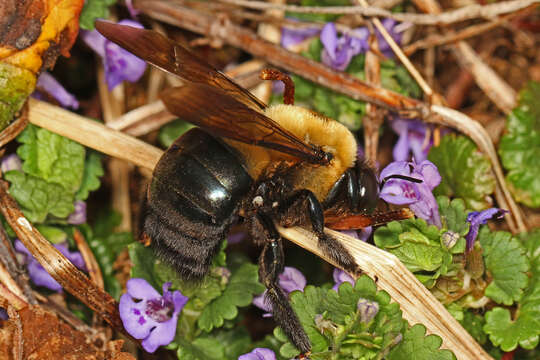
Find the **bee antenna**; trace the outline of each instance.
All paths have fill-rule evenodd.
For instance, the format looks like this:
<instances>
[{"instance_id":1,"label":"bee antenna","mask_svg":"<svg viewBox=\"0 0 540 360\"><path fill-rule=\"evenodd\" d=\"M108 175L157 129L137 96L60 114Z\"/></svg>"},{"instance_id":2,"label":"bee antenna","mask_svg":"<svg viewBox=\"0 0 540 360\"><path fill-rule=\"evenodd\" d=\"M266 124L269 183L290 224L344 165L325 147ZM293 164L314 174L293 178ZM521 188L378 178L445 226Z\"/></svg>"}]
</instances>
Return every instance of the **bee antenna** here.
<instances>
[{"instance_id":1,"label":"bee antenna","mask_svg":"<svg viewBox=\"0 0 540 360\"><path fill-rule=\"evenodd\" d=\"M387 181L393 179L400 179L415 183L422 183L423 181L424 180L404 175L394 174L386 177L382 180L380 185L380 189L381 191Z\"/></svg>"}]
</instances>

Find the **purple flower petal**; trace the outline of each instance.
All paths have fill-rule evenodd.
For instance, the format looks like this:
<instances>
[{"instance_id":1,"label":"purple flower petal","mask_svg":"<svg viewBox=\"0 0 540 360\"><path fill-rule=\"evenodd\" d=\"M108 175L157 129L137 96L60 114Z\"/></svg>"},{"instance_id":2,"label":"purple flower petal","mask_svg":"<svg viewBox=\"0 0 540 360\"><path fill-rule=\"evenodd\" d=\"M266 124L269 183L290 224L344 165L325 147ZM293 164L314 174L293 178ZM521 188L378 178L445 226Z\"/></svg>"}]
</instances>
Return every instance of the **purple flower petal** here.
<instances>
[{"instance_id":1,"label":"purple flower petal","mask_svg":"<svg viewBox=\"0 0 540 360\"><path fill-rule=\"evenodd\" d=\"M29 275L34 284L46 287L54 291L61 291L62 287L42 266L31 254L20 240L16 239L14 245L16 251L24 255L25 255L25 261ZM66 243L60 243L53 246L58 250L78 268L84 271L87 271L83 258L79 252L70 252Z\"/></svg>"},{"instance_id":2,"label":"purple flower petal","mask_svg":"<svg viewBox=\"0 0 540 360\"><path fill-rule=\"evenodd\" d=\"M125 80L132 82L138 81L145 71L146 67L146 62L139 58L112 42L106 39L95 30L89 32L87 31L82 34L83 40L97 53L102 57L104 64L106 81L110 90ZM132 26L138 28L144 27L136 21L124 19L117 24Z\"/></svg>"},{"instance_id":3,"label":"purple flower petal","mask_svg":"<svg viewBox=\"0 0 540 360\"><path fill-rule=\"evenodd\" d=\"M168 282L163 284L163 295L161 296L146 280L138 278L128 279L127 288L127 293L122 295L120 300L119 307L120 317L127 332L135 338L144 340L140 343L146 351L152 353L160 346L169 344L174 339L179 314L189 299L178 291L170 292L169 289L172 283Z\"/></svg>"},{"instance_id":4,"label":"purple flower petal","mask_svg":"<svg viewBox=\"0 0 540 360\"><path fill-rule=\"evenodd\" d=\"M337 31L333 22L328 22L323 28L320 35L320 39L328 55L333 61L336 57L336 51L338 43Z\"/></svg>"},{"instance_id":5,"label":"purple flower petal","mask_svg":"<svg viewBox=\"0 0 540 360\"><path fill-rule=\"evenodd\" d=\"M432 224L440 227L442 226L438 209L438 205L432 191L441 181L441 177L435 165L428 160L424 160L419 164L412 162L399 161L389 164L381 173L380 177L384 183L379 196L388 203L401 205L408 204L411 210L419 217L425 219L428 224ZM394 178L388 178L392 175L397 175L408 176L422 181L420 184L409 180Z\"/></svg>"},{"instance_id":6,"label":"purple flower petal","mask_svg":"<svg viewBox=\"0 0 540 360\"><path fill-rule=\"evenodd\" d=\"M391 122L392 129L399 135L398 141L394 147L393 152L394 161L405 161L410 159L410 153L413 152L413 157L416 162L421 162L426 160L429 150L432 145L432 140L426 143L427 125L422 121L399 118L397 118Z\"/></svg>"},{"instance_id":7,"label":"purple flower petal","mask_svg":"<svg viewBox=\"0 0 540 360\"><path fill-rule=\"evenodd\" d=\"M67 224L77 225L85 223L87 218L86 217L86 211L87 207L85 202L80 200L76 200L74 204L74 208L75 208L74 212L69 215L67 219Z\"/></svg>"},{"instance_id":8,"label":"purple flower petal","mask_svg":"<svg viewBox=\"0 0 540 360\"><path fill-rule=\"evenodd\" d=\"M478 212L470 212L467 217L467 221L470 223L470 227L469 231L465 237L467 244L467 251L472 250L475 241L477 237L480 225L486 224L488 220L493 218L497 219L501 219L508 211L503 209L495 208L491 208Z\"/></svg>"},{"instance_id":9,"label":"purple flower petal","mask_svg":"<svg viewBox=\"0 0 540 360\"><path fill-rule=\"evenodd\" d=\"M300 271L293 267L284 267L284 271L279 275L279 284L285 293L287 295L296 290L303 291L306 285L306 280L304 276ZM257 307L265 311L264 317L271 317L272 308L266 297L267 291L266 289L262 294L254 297L252 303Z\"/></svg>"},{"instance_id":10,"label":"purple flower petal","mask_svg":"<svg viewBox=\"0 0 540 360\"><path fill-rule=\"evenodd\" d=\"M129 279L126 285L127 293L128 294L135 299L146 300L160 297L160 294L145 280L141 278L133 278Z\"/></svg>"},{"instance_id":11,"label":"purple flower petal","mask_svg":"<svg viewBox=\"0 0 540 360\"><path fill-rule=\"evenodd\" d=\"M288 294L293 291L298 290L303 291L306 285L306 279L300 271L293 267L289 267L285 266L283 272L279 276L279 284L282 289Z\"/></svg>"},{"instance_id":12,"label":"purple flower petal","mask_svg":"<svg viewBox=\"0 0 540 360\"><path fill-rule=\"evenodd\" d=\"M0 166L2 173L13 170L22 170L22 162L20 158L17 154L9 154L11 155L4 156L1 161L1 165Z\"/></svg>"},{"instance_id":13,"label":"purple flower petal","mask_svg":"<svg viewBox=\"0 0 540 360\"><path fill-rule=\"evenodd\" d=\"M43 72L39 77L36 86L38 89L38 91L42 90L46 92L56 99L64 108L69 107L73 109L78 109L79 105L77 99L62 86L53 76L46 72Z\"/></svg>"},{"instance_id":14,"label":"purple flower petal","mask_svg":"<svg viewBox=\"0 0 540 360\"><path fill-rule=\"evenodd\" d=\"M282 27L281 42L282 46L287 49L295 45L300 43L310 37L315 36L319 33L319 29L311 27L301 28L294 28Z\"/></svg>"},{"instance_id":15,"label":"purple flower petal","mask_svg":"<svg viewBox=\"0 0 540 360\"><path fill-rule=\"evenodd\" d=\"M133 5L133 1L131 0L125 0L125 4L131 17L134 18L139 14L140 14L140 12L139 10L134 8Z\"/></svg>"},{"instance_id":16,"label":"purple flower petal","mask_svg":"<svg viewBox=\"0 0 540 360\"><path fill-rule=\"evenodd\" d=\"M336 291L338 291L339 286L343 283L346 282L350 283L353 287L355 284L355 282L354 278L344 271L340 269L336 268L334 268L333 275L333 277L335 284L332 289Z\"/></svg>"},{"instance_id":17,"label":"purple flower petal","mask_svg":"<svg viewBox=\"0 0 540 360\"><path fill-rule=\"evenodd\" d=\"M366 324L372 321L373 319L377 314L379 310L379 305L377 302L361 298L358 301L357 306L360 316L361 322L366 323Z\"/></svg>"},{"instance_id":18,"label":"purple flower petal","mask_svg":"<svg viewBox=\"0 0 540 360\"><path fill-rule=\"evenodd\" d=\"M341 230L340 232L347 235L355 238L365 242L367 241L372 232L372 228L373 227L369 226L368 227L357 230Z\"/></svg>"},{"instance_id":19,"label":"purple flower petal","mask_svg":"<svg viewBox=\"0 0 540 360\"><path fill-rule=\"evenodd\" d=\"M255 348L252 352L242 355L238 357L238 360L274 360L276 359L275 354L272 350L265 348Z\"/></svg>"}]
</instances>

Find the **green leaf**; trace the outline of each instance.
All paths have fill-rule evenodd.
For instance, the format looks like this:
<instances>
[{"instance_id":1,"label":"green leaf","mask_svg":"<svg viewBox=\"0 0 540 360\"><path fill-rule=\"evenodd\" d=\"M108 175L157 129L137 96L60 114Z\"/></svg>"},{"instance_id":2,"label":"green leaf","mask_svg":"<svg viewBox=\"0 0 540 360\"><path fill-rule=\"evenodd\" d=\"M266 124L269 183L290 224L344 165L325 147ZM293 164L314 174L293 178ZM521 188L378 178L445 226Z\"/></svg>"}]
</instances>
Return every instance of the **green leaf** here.
<instances>
[{"instance_id":1,"label":"green leaf","mask_svg":"<svg viewBox=\"0 0 540 360\"><path fill-rule=\"evenodd\" d=\"M466 207L476 211L482 210L486 208L490 205L486 198L488 195L492 194L495 188L495 180L491 171L491 165L488 159L481 153L476 148L473 142L469 139L463 136L456 136L451 134L443 137L438 147L432 147L428 155L428 159L436 165L442 177L441 183L434 190L434 195L444 195L450 197L456 197L464 199Z\"/></svg>"},{"instance_id":2,"label":"green leaf","mask_svg":"<svg viewBox=\"0 0 540 360\"><path fill-rule=\"evenodd\" d=\"M154 273L154 266L156 261L155 256L153 252L150 248L144 247L140 242L134 242L128 246L129 255L130 259L133 264L131 271L131 278L142 278L146 280L156 289L160 289L162 285L156 277Z\"/></svg>"},{"instance_id":3,"label":"green leaf","mask_svg":"<svg viewBox=\"0 0 540 360\"><path fill-rule=\"evenodd\" d=\"M249 352L252 350L250 334L244 326L236 326L229 330L218 329L207 336L217 340L222 344L226 344L225 349L224 359L236 360L241 355Z\"/></svg>"},{"instance_id":4,"label":"green leaf","mask_svg":"<svg viewBox=\"0 0 540 360\"><path fill-rule=\"evenodd\" d=\"M158 137L159 142L165 147L167 148L179 137L189 130L195 126L181 119L177 119L165 125L160 129Z\"/></svg>"},{"instance_id":5,"label":"green leaf","mask_svg":"<svg viewBox=\"0 0 540 360\"><path fill-rule=\"evenodd\" d=\"M522 234L520 238L527 252L527 255L531 265L530 269L532 274L528 286L525 291L513 319L507 309L497 307L486 313L486 324L483 329L488 335L493 344L500 347L504 351L513 351L518 345L525 349L534 349L538 345L540 336L540 229L528 234Z\"/></svg>"},{"instance_id":6,"label":"green leaf","mask_svg":"<svg viewBox=\"0 0 540 360\"><path fill-rule=\"evenodd\" d=\"M41 234L48 240L52 243L55 244L61 243L66 241L67 240L67 236L66 232L61 229L57 227L39 224L36 227Z\"/></svg>"},{"instance_id":7,"label":"green leaf","mask_svg":"<svg viewBox=\"0 0 540 360\"><path fill-rule=\"evenodd\" d=\"M385 291L378 291L373 280L364 275L357 280L354 287L348 283L343 283L337 291L307 285L303 292L295 291L290 296L290 302L312 344L312 359L370 359L381 358L383 354L387 353L400 337L405 323L402 319L402 314L398 304L390 302L390 296ZM357 305L359 300L372 302L378 304L379 309L375 317L368 323L363 322ZM274 332L276 338L284 343L279 351L283 357L290 358L298 354L298 350L291 344L281 329L277 328Z\"/></svg>"},{"instance_id":8,"label":"green leaf","mask_svg":"<svg viewBox=\"0 0 540 360\"><path fill-rule=\"evenodd\" d=\"M487 335L483 332L483 327L485 324L485 320L483 316L476 314L469 310L465 310L463 319L460 322L470 335L480 344L485 344L487 339Z\"/></svg>"},{"instance_id":9,"label":"green leaf","mask_svg":"<svg viewBox=\"0 0 540 360\"><path fill-rule=\"evenodd\" d=\"M461 199L453 199L451 202L448 197L442 196L438 196L437 201L441 218L441 222L443 227L465 237L469 230L470 224L467 220L467 216L470 211L466 210L464 201Z\"/></svg>"},{"instance_id":10,"label":"green leaf","mask_svg":"<svg viewBox=\"0 0 540 360\"><path fill-rule=\"evenodd\" d=\"M230 320L235 318L238 314L238 307L242 307L251 304L254 295L259 294L264 290L264 286L258 282L258 268L255 264L245 263L236 269L233 269L226 288L220 296L209 303L204 309L198 320L198 324L199 328L207 332L211 331L214 328L220 327L224 324L224 320Z\"/></svg>"},{"instance_id":11,"label":"green leaf","mask_svg":"<svg viewBox=\"0 0 540 360\"><path fill-rule=\"evenodd\" d=\"M30 124L20 135L17 140L23 144L17 150L17 154L24 160L23 165L23 172L43 179L50 183L59 184L68 191L73 192L77 191L81 185L83 176L85 156L85 150L83 146L71 140L49 131Z\"/></svg>"},{"instance_id":12,"label":"green leaf","mask_svg":"<svg viewBox=\"0 0 540 360\"><path fill-rule=\"evenodd\" d=\"M104 175L104 171L101 162L101 156L99 153L91 151L89 152L85 162L84 171L80 188L78 190L75 196L76 200L86 200L88 196L90 191L97 190L100 186L100 182L99 178Z\"/></svg>"},{"instance_id":13,"label":"green leaf","mask_svg":"<svg viewBox=\"0 0 540 360\"><path fill-rule=\"evenodd\" d=\"M182 341L179 345L177 353L178 359L187 360L221 360L225 359L225 344L217 339L202 337L194 340L190 343L186 341Z\"/></svg>"},{"instance_id":14,"label":"green leaf","mask_svg":"<svg viewBox=\"0 0 540 360\"><path fill-rule=\"evenodd\" d=\"M95 20L100 18L104 19L108 18L109 12L108 8L116 3L116 0L87 0L82 10L79 21L80 23L80 28L87 30L93 30Z\"/></svg>"},{"instance_id":15,"label":"green leaf","mask_svg":"<svg viewBox=\"0 0 540 360\"><path fill-rule=\"evenodd\" d=\"M478 239L482 247L484 260L486 269L494 279L485 290L485 295L498 303L502 303L506 305L510 305L521 298L524 289L528 283L528 278L526 273L529 269L529 262L525 254L525 249L519 240L512 237L510 233L500 231L494 232L490 232L488 228L484 226L479 233Z\"/></svg>"},{"instance_id":16,"label":"green leaf","mask_svg":"<svg viewBox=\"0 0 540 360\"><path fill-rule=\"evenodd\" d=\"M451 360L456 358L450 350L439 350L443 340L438 336L434 335L425 336L426 328L420 324L416 324L405 332L403 339L399 344L390 351L387 358L389 360L408 360L412 359L417 360L430 360L434 359L441 360Z\"/></svg>"},{"instance_id":17,"label":"green leaf","mask_svg":"<svg viewBox=\"0 0 540 360\"><path fill-rule=\"evenodd\" d=\"M509 114L506 126L506 132L502 137L499 146L499 152L503 166L508 172L506 178L516 200L530 207L536 208L540 207L540 165L538 161L538 155L540 151L540 100L540 82L530 82L520 93L518 106Z\"/></svg>"},{"instance_id":18,"label":"green leaf","mask_svg":"<svg viewBox=\"0 0 540 360\"><path fill-rule=\"evenodd\" d=\"M384 226L377 229L374 235L374 241L377 246L397 256L402 263L412 272L413 272L424 285L428 287L432 287L439 276L447 273L448 267L452 261L452 253L441 244L441 235L445 232L433 225L429 225L422 219L408 219L400 222L392 222Z\"/></svg>"},{"instance_id":19,"label":"green leaf","mask_svg":"<svg viewBox=\"0 0 540 360\"><path fill-rule=\"evenodd\" d=\"M47 182L43 179L26 174L20 171L15 170L6 172L5 177L10 183L9 191L21 207L26 217L33 223L43 223L49 215L62 219L65 218L74 211L74 199L73 194L57 184Z\"/></svg>"}]
</instances>

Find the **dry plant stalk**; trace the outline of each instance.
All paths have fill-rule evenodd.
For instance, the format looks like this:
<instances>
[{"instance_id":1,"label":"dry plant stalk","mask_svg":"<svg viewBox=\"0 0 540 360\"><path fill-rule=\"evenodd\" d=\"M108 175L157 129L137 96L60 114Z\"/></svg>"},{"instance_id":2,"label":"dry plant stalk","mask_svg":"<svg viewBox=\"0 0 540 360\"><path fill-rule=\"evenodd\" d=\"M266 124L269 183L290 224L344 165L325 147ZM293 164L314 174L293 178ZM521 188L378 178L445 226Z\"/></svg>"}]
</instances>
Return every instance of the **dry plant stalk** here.
<instances>
[{"instance_id":1,"label":"dry plant stalk","mask_svg":"<svg viewBox=\"0 0 540 360\"><path fill-rule=\"evenodd\" d=\"M338 238L342 243L353 255L359 266L365 273L377 279L379 286L390 294L395 301L399 303L406 319L412 323L423 323L430 333L440 335L443 340L443 346L453 350L460 360L466 360L491 359L483 350L435 298L396 257L373 246L359 241L354 238L328 230ZM62 129L61 135L76 141L81 138L87 140L84 145L112 156L117 156L121 155L121 159L134 163L152 170L163 152L156 148L141 141L95 123L94 127L88 127L86 119L80 116L48 104L33 99L30 104L30 122L54 132L58 129ZM315 235L309 231L301 228L280 229L280 233L285 237L317 255L322 257L322 253L318 247ZM143 162L139 161L138 154L148 152L147 160ZM81 136L81 132L88 128L92 132L92 136ZM100 127L104 132L102 139L97 131ZM27 247L33 254L36 249ZM56 115L61 110L62 118ZM32 110L35 105L40 111ZM50 111L42 111L46 107Z\"/></svg>"},{"instance_id":2,"label":"dry plant stalk","mask_svg":"<svg viewBox=\"0 0 540 360\"><path fill-rule=\"evenodd\" d=\"M245 0L218 0L224 3L227 3L253 9L264 10L274 9L292 12L301 13L333 14L340 15L350 14L361 15L367 17L378 17L391 18L398 21L424 25L431 25L446 24L479 18L491 19L499 15L517 11L540 2L539 0L516 0L487 5L472 4L453 10L435 15L426 15L414 13L395 13L376 7L352 6L306 6L273 4L261 1ZM136 6L143 1L140 0L136 2Z\"/></svg>"}]
</instances>

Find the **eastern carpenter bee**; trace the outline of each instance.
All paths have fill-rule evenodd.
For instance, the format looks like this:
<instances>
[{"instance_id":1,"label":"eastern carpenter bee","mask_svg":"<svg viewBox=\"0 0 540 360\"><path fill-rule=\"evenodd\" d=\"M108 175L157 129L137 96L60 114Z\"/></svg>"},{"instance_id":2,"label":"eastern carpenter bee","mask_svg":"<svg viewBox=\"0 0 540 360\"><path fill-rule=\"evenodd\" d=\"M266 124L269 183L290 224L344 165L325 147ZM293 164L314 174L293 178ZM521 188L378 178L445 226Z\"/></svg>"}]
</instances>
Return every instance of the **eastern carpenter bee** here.
<instances>
[{"instance_id":1,"label":"eastern carpenter bee","mask_svg":"<svg viewBox=\"0 0 540 360\"><path fill-rule=\"evenodd\" d=\"M268 290L267 299L272 306L274 318L305 358L310 352L310 342L286 296L278 285L278 275L283 271L284 259L282 240L274 224L289 226L310 224L318 239L318 246L338 265L352 274L359 271L351 254L336 240L324 232L325 211L335 214L370 214L378 202L379 182L373 170L357 158L357 145L354 135L342 124L309 110L292 105L294 88L291 81L286 81L285 104L268 106L184 47L153 31L97 21L96 28L104 36L146 61L183 79L186 85L165 90L160 96L168 110L182 119L198 126L177 139L163 155L155 168L142 211L141 230L159 257L173 265L185 279L200 279L205 275L232 223L239 216L244 218L253 239L264 247L259 259L259 277ZM284 78L283 74L277 71L266 71L266 79Z\"/></svg>"}]
</instances>

